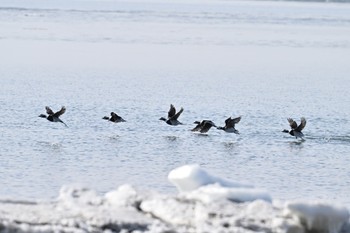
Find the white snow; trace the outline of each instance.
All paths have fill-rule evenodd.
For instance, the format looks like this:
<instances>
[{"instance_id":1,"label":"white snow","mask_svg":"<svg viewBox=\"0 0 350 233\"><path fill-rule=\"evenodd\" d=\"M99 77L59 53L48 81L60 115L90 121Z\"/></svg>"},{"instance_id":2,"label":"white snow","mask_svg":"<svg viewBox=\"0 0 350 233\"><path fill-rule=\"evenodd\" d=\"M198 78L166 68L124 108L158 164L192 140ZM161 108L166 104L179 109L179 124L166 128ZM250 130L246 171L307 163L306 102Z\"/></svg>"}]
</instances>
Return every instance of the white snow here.
<instances>
[{"instance_id":1,"label":"white snow","mask_svg":"<svg viewBox=\"0 0 350 233\"><path fill-rule=\"evenodd\" d=\"M177 188L180 192L185 191L191 191L205 185L212 184L216 183L223 187L231 187L252 188L252 186L246 184L229 181L212 175L208 173L197 164L190 165L185 165L172 170L168 176L169 181L173 183Z\"/></svg>"},{"instance_id":2,"label":"white snow","mask_svg":"<svg viewBox=\"0 0 350 233\"><path fill-rule=\"evenodd\" d=\"M115 190L106 193L104 196L107 202L111 204L111 205L127 207L125 206L135 206L139 199L137 192L131 185L127 184L120 186Z\"/></svg>"},{"instance_id":3,"label":"white snow","mask_svg":"<svg viewBox=\"0 0 350 233\"><path fill-rule=\"evenodd\" d=\"M271 202L271 197L266 191L258 189L252 188L239 188L223 187L217 184L211 184L198 188L198 189L188 193L186 196L188 198L192 198L200 200L207 203L222 199L226 199L237 202L248 202L253 201L259 199Z\"/></svg>"},{"instance_id":4,"label":"white snow","mask_svg":"<svg viewBox=\"0 0 350 233\"><path fill-rule=\"evenodd\" d=\"M5 200L0 200L0 229L4 232L126 232L138 233L143 232L153 233L176 232L252 232L301 233L311 232L318 233L350 233L349 211L345 208L329 203L318 202L296 201L291 202L273 201L267 192L257 189L250 185L244 185L213 176L197 165L186 165L170 171L169 177L177 186L181 190L185 190L176 195L163 194L147 191L140 191L128 184L124 185L101 196L93 190L78 186L65 186L61 188L59 196L56 200L49 202Z\"/></svg>"},{"instance_id":5,"label":"white snow","mask_svg":"<svg viewBox=\"0 0 350 233\"><path fill-rule=\"evenodd\" d=\"M294 201L292 202L286 202L285 213L287 215L291 215L298 218L301 223L306 226L307 230L313 230L317 232L325 232L334 233L339 232L344 224L348 221L350 216L348 211L345 207L341 207L337 205L329 203L318 201Z\"/></svg>"},{"instance_id":6,"label":"white snow","mask_svg":"<svg viewBox=\"0 0 350 233\"><path fill-rule=\"evenodd\" d=\"M182 166L173 170L169 173L168 178L177 188L181 192L186 192L187 198L193 198L198 199L204 202L211 202L223 198L238 202L253 201L257 199L261 199L267 201L271 201L271 197L266 191L259 189L254 188L252 185L245 184L237 182L231 181L212 175L208 173L197 164L189 165Z\"/></svg>"}]
</instances>

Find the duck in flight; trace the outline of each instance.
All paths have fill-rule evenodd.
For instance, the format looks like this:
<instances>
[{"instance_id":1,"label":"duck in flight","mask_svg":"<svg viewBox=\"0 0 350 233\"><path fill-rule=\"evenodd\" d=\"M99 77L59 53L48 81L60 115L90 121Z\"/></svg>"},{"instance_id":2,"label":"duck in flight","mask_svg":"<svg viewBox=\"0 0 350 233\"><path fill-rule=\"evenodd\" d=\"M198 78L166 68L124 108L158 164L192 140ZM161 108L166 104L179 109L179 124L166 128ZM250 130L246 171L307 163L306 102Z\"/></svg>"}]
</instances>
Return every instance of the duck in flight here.
<instances>
[{"instance_id":1,"label":"duck in flight","mask_svg":"<svg viewBox=\"0 0 350 233\"><path fill-rule=\"evenodd\" d=\"M225 120L225 126L223 127L217 127L217 129L223 130L228 133L234 133L239 134L239 131L235 129L235 124L236 124L241 121L241 116L240 116L236 118L232 118L230 117Z\"/></svg>"},{"instance_id":2,"label":"duck in flight","mask_svg":"<svg viewBox=\"0 0 350 233\"><path fill-rule=\"evenodd\" d=\"M168 117L167 119L163 117L162 116L159 120L165 121L167 124L176 126L177 125L182 124L182 123L178 121L178 117L180 116L184 109L181 106L181 108L176 114L176 110L175 108L171 103L170 108L168 112Z\"/></svg>"},{"instance_id":3,"label":"duck in flight","mask_svg":"<svg viewBox=\"0 0 350 233\"><path fill-rule=\"evenodd\" d=\"M106 116L105 115L102 119L117 123L120 122L126 122L125 120L114 112L112 112L110 113L111 117Z\"/></svg>"},{"instance_id":4,"label":"duck in flight","mask_svg":"<svg viewBox=\"0 0 350 233\"><path fill-rule=\"evenodd\" d=\"M193 123L197 124L191 131L195 132L198 131L201 133L205 133L209 131L211 127L216 127L216 125L210 120L203 120L200 122L201 121L196 121Z\"/></svg>"},{"instance_id":5,"label":"duck in flight","mask_svg":"<svg viewBox=\"0 0 350 233\"><path fill-rule=\"evenodd\" d=\"M45 108L48 115L42 114L39 115L39 117L45 118L50 121L53 122L59 122L63 123L66 127L68 127L59 117L63 114L65 113L66 109L63 105L61 109L61 110L58 111L54 113L51 109L50 107L46 106Z\"/></svg>"},{"instance_id":6,"label":"duck in flight","mask_svg":"<svg viewBox=\"0 0 350 233\"><path fill-rule=\"evenodd\" d=\"M303 139L304 135L302 132L306 124L306 120L303 116L301 119L301 122L298 126L297 124L293 119L289 118L287 119L290 125L291 129L290 131L285 129L281 132L288 133L291 135L296 137L296 138L300 137L299 138Z\"/></svg>"}]
</instances>

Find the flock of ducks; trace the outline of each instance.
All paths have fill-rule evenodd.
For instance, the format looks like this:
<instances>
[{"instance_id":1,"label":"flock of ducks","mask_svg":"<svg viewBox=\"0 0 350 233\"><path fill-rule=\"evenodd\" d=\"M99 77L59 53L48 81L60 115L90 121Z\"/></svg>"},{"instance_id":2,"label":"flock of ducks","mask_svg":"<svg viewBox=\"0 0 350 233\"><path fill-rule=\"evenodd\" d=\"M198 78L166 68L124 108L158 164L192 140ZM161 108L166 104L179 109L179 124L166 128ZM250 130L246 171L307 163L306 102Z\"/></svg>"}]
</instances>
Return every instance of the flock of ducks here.
<instances>
[{"instance_id":1,"label":"flock of ducks","mask_svg":"<svg viewBox=\"0 0 350 233\"><path fill-rule=\"evenodd\" d=\"M239 131L235 129L235 124L239 123L241 119L241 116L234 118L230 117L225 120L225 126L221 127L216 126L211 120L194 121L196 125L191 131L195 132L206 133L213 127L217 128L218 130L222 130L228 133L232 133L239 134ZM301 123L298 125L293 119L289 118L287 119L291 128L291 130L284 129L282 132L287 133L298 138L303 139L304 135L302 132L306 124L306 120L303 116L301 119ZM161 117L159 120L165 121L168 124L174 126L182 124L178 119L184 109L182 107L177 113L175 108L171 103L167 118ZM50 107L47 106L45 107L47 115L41 114L38 116L44 118L52 122L60 122L67 126L59 117L66 112L66 108L63 106L58 112L53 112ZM110 121L116 123L123 122L127 121L120 116L114 112L110 112L111 117L105 116L102 119Z\"/></svg>"}]
</instances>

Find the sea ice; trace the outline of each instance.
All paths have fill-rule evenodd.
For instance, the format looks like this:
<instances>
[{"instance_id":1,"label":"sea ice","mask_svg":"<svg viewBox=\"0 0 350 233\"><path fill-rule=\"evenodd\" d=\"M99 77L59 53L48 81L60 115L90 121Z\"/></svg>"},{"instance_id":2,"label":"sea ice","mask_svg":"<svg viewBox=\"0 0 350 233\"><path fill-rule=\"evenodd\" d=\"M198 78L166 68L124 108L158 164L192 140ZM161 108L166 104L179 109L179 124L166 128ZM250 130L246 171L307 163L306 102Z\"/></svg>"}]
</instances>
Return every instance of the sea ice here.
<instances>
[{"instance_id":1,"label":"sea ice","mask_svg":"<svg viewBox=\"0 0 350 233\"><path fill-rule=\"evenodd\" d=\"M209 202L225 198L229 200L238 202L253 201L257 199L261 199L267 201L271 201L270 195L265 191L260 189L256 189L251 185L230 181L214 176L208 173L198 165L194 164L195 165L187 165L177 168L173 170L169 173L168 178L177 188L181 192L187 192L187 198L196 198L201 200L205 202Z\"/></svg>"},{"instance_id":2,"label":"sea ice","mask_svg":"<svg viewBox=\"0 0 350 233\"><path fill-rule=\"evenodd\" d=\"M170 172L169 177L182 192L176 195L162 194L149 191L140 191L129 185L124 185L103 195L99 195L93 190L82 187L66 186L62 187L58 199L51 201L30 201L0 200L0 232L7 232L102 232L161 233L168 232L189 233L220 232L224 233L235 232L251 233L256 232L299 233L350 233L349 211L345 208L330 204L315 202L282 202L272 201L270 196L264 191L256 189L249 185L243 185L216 177L211 175L197 165L186 165Z\"/></svg>"},{"instance_id":3,"label":"sea ice","mask_svg":"<svg viewBox=\"0 0 350 233\"><path fill-rule=\"evenodd\" d=\"M333 204L317 201L295 201L291 202L287 202L286 205L285 215L293 215L298 218L301 224L305 225L307 230L318 232L324 232L335 233L340 231L343 226L345 222L349 221L349 212L346 208L337 206Z\"/></svg>"},{"instance_id":4,"label":"sea ice","mask_svg":"<svg viewBox=\"0 0 350 233\"><path fill-rule=\"evenodd\" d=\"M177 168L171 171L168 176L169 181L175 185L179 191L191 191L205 185L217 183L224 187L237 187L252 188L253 186L245 184L237 183L213 176L208 173L197 164L190 165L185 165Z\"/></svg>"}]
</instances>

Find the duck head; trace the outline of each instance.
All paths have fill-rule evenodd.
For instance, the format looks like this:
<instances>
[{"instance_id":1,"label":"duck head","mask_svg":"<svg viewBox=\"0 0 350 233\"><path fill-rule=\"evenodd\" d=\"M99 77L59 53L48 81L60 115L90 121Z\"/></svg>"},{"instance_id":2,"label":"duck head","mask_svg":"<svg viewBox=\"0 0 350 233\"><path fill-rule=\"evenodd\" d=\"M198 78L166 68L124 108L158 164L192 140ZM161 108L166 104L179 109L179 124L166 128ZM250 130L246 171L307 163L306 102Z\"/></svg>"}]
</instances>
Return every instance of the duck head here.
<instances>
[{"instance_id":1,"label":"duck head","mask_svg":"<svg viewBox=\"0 0 350 233\"><path fill-rule=\"evenodd\" d=\"M158 120L167 121L164 117L160 117L162 118L158 118L160 119Z\"/></svg>"},{"instance_id":2,"label":"duck head","mask_svg":"<svg viewBox=\"0 0 350 233\"><path fill-rule=\"evenodd\" d=\"M41 114L37 117L46 118L48 117L44 114Z\"/></svg>"}]
</instances>

